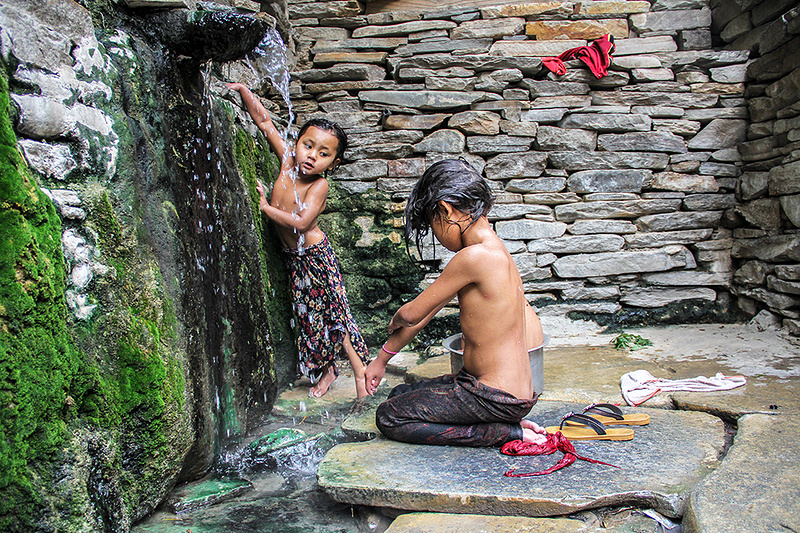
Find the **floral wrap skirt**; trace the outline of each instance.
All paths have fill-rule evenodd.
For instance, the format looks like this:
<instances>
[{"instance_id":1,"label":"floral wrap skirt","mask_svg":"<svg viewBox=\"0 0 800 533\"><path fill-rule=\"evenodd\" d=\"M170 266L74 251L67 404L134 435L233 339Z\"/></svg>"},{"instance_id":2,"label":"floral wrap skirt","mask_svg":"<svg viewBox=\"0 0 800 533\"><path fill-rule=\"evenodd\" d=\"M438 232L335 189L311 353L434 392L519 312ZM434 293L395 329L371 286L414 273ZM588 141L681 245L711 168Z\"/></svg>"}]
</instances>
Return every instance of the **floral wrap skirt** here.
<instances>
[{"instance_id":1,"label":"floral wrap skirt","mask_svg":"<svg viewBox=\"0 0 800 533\"><path fill-rule=\"evenodd\" d=\"M290 277L290 287L296 326L300 373L316 382L324 368L338 357L345 358L343 342L348 332L354 349L365 364L368 358L368 350L360 331L352 316L338 262L329 240L325 237L322 242L300 249L284 249Z\"/></svg>"}]
</instances>

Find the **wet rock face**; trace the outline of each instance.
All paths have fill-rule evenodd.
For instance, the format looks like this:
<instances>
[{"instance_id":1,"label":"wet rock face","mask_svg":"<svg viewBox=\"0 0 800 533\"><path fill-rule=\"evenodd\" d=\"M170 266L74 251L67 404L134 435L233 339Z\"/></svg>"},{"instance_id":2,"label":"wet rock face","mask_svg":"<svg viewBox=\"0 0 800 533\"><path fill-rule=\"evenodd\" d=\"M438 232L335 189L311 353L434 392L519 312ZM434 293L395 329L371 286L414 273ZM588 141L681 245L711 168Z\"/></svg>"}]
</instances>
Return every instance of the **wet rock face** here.
<instances>
[{"instance_id":1,"label":"wet rock face","mask_svg":"<svg viewBox=\"0 0 800 533\"><path fill-rule=\"evenodd\" d=\"M224 62L241 59L259 43L270 26L270 22L252 16L239 14L229 10L200 10L194 11L174 10L166 13L157 13L148 16L154 34L171 49L182 55L191 57L201 62L209 60Z\"/></svg>"},{"instance_id":2,"label":"wet rock face","mask_svg":"<svg viewBox=\"0 0 800 533\"><path fill-rule=\"evenodd\" d=\"M183 20L183 33L214 44L186 51L198 54L188 61L156 38L146 13L88 1L86 9L72 0L10 1L0 4L0 69L9 86L0 89L0 109L10 153L25 155L14 165L21 181L4 181L0 225L3 242L17 242L29 232L6 215L24 211L35 217L35 244L20 260L56 253L26 275L3 274L9 285L0 292L0 367L19 368L21 379L0 378L15 407L0 426L0 439L13 438L5 458L11 460L0 485L0 529L4 531L73 530L81 529L122 531L157 507L177 481L198 477L210 468L221 439L240 435L273 405L278 376L275 367L275 346L291 355L290 332L278 328L284 303L272 296L284 278L250 197L256 177L272 175L270 152L252 138L242 141L225 102L205 90L199 62L211 58L241 57L267 22L226 12L191 19L189 10L177 10L171 15ZM45 315L51 331L42 345L22 325ZM7 313L17 292L30 302L13 322ZM235 24L244 31L233 40L220 35ZM45 439L29 434L34 428L51 436Z\"/></svg>"}]
</instances>

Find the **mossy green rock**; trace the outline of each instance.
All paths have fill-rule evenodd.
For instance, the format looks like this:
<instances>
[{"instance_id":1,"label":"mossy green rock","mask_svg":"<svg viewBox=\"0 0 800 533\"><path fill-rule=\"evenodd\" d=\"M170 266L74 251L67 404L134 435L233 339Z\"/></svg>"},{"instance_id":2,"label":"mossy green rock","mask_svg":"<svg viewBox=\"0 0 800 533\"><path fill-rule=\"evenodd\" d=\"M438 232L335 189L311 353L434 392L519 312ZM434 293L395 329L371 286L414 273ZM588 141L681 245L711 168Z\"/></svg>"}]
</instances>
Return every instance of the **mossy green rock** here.
<instances>
[{"instance_id":1,"label":"mossy green rock","mask_svg":"<svg viewBox=\"0 0 800 533\"><path fill-rule=\"evenodd\" d=\"M295 428L281 428L254 441L248 445L248 449L252 450L255 455L264 455L282 448L288 447L308 439L308 435L302 430Z\"/></svg>"},{"instance_id":2,"label":"mossy green rock","mask_svg":"<svg viewBox=\"0 0 800 533\"><path fill-rule=\"evenodd\" d=\"M252 489L253 485L249 481L241 479L207 479L185 485L174 492L166 504L174 513L181 513L216 504L232 499Z\"/></svg>"}]
</instances>

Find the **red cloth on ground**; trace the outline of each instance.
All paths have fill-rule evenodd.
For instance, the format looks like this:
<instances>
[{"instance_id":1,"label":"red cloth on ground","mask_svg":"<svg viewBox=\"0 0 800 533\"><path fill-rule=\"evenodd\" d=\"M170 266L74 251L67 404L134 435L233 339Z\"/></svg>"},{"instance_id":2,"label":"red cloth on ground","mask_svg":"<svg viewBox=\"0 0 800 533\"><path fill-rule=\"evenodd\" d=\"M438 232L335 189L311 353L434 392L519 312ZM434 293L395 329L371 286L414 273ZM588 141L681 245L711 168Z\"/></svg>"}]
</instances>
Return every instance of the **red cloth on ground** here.
<instances>
[{"instance_id":1,"label":"red cloth on ground","mask_svg":"<svg viewBox=\"0 0 800 533\"><path fill-rule=\"evenodd\" d=\"M563 62L569 60L577 58L584 62L590 69L594 76L598 79L607 75L607 71L611 63L611 55L615 48L612 38L608 33L600 38L593 41L586 46L577 47L564 52L557 57L550 57L542 59L544 66L559 76L566 74L566 68Z\"/></svg>"},{"instance_id":2,"label":"red cloth on ground","mask_svg":"<svg viewBox=\"0 0 800 533\"><path fill-rule=\"evenodd\" d=\"M510 469L503 476L510 477L528 477L549 474L573 463L578 459L598 464L619 468L619 467L600 461L584 457L577 454L575 449L571 442L559 431L555 433L548 433L546 442L538 445L524 442L520 440L516 440L508 442L501 447L501 452L508 455L520 456L527 455L549 455L557 451L561 451L565 454L556 464L545 470L539 472L525 473L515 473L515 469Z\"/></svg>"}]
</instances>

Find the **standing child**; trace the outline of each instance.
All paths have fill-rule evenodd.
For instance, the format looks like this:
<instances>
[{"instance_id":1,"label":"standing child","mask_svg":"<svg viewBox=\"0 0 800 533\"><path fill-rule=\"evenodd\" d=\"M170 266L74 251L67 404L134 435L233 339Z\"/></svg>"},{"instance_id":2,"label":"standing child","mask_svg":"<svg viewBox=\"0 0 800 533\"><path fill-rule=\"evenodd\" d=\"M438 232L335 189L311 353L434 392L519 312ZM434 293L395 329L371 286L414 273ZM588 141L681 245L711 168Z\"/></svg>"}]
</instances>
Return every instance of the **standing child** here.
<instances>
[{"instance_id":1,"label":"standing child","mask_svg":"<svg viewBox=\"0 0 800 533\"><path fill-rule=\"evenodd\" d=\"M316 223L325 207L329 188L324 173L339 165L347 144L346 134L338 125L323 119L311 119L301 129L293 152L275 127L268 113L255 95L244 84L232 83L227 87L240 93L244 106L263 133L281 162L280 173L273 186L270 201L266 200L263 184L258 180L257 190L260 196L260 210L274 222L285 252L289 272L294 313L299 327L298 346L301 373L316 383L309 391L310 397L322 397L339 374L334 357L344 352L354 370L357 398L367 396L364 377L368 351L360 331L351 314L337 260L326 236Z\"/></svg>"},{"instance_id":2,"label":"standing child","mask_svg":"<svg viewBox=\"0 0 800 533\"><path fill-rule=\"evenodd\" d=\"M463 160L442 160L428 168L410 195L405 212L407 243L414 236L418 248L430 229L443 246L456 253L435 281L416 298L399 309L389 323L390 336L366 371L366 386L369 393L374 394L384 374L388 360L416 335L445 304L458 295L463 347L463 368L457 373L394 388L387 399L377 408L376 421L379 429L391 439L412 443L441 445L498 446L514 439L539 444L546 440L544 430L536 424L523 418L535 404L527 344L541 337L541 328L525 298L519 273L513 260L486 217L493 201L489 188L480 175Z\"/></svg>"}]
</instances>

